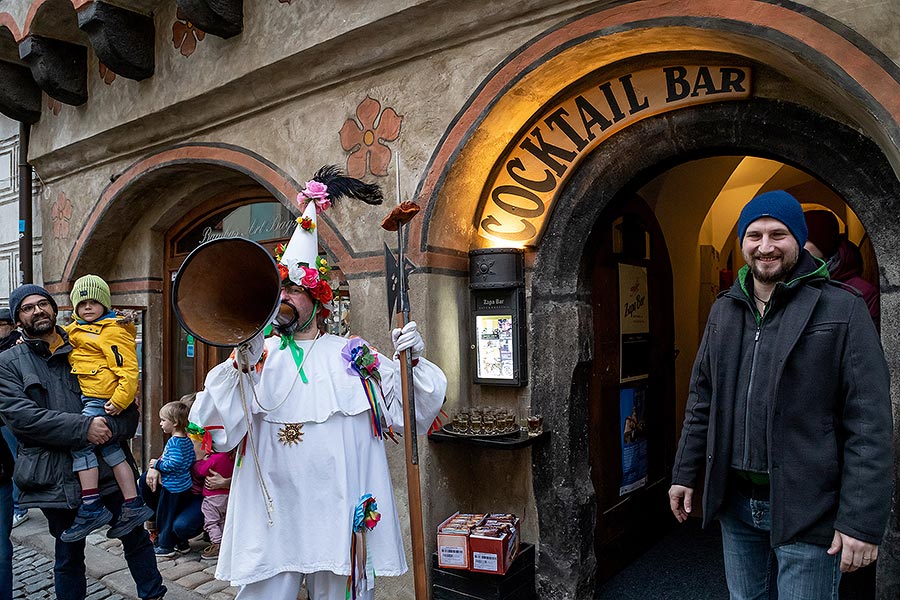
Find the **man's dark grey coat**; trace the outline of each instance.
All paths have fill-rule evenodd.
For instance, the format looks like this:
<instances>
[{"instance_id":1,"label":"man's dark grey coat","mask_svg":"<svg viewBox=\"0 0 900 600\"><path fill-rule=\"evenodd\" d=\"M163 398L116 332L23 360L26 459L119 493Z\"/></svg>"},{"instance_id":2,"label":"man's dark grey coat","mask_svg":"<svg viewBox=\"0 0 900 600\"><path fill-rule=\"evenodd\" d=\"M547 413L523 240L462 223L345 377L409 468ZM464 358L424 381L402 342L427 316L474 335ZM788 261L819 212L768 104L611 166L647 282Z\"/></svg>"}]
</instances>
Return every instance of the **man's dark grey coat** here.
<instances>
[{"instance_id":1,"label":"man's dark grey coat","mask_svg":"<svg viewBox=\"0 0 900 600\"><path fill-rule=\"evenodd\" d=\"M771 399L767 428L773 546L798 541L830 546L835 530L869 543L880 544L889 515L893 474L892 447L892 422L888 370L880 342L863 298L822 276L813 258L804 250L789 280L795 284L778 283L762 330L764 343L774 345L770 363L757 366L757 374L767 380ZM702 512L706 526L723 506L731 464L733 415L741 341L746 334L746 317L752 306L748 293L741 285L746 266L731 289L721 295L713 305L693 371L683 430L673 469L673 484L695 488L705 465L706 472Z\"/></svg>"}]
</instances>

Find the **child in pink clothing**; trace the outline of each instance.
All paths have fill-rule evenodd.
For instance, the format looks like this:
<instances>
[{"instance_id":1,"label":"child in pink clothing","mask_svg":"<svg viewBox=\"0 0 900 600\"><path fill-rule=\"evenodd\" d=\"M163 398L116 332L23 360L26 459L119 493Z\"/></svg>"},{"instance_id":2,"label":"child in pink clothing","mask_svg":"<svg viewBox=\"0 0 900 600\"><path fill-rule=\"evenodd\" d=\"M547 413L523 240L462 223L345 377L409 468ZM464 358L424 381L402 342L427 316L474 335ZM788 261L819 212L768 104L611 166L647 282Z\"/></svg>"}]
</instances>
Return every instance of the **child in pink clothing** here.
<instances>
[{"instance_id":1,"label":"child in pink clothing","mask_svg":"<svg viewBox=\"0 0 900 600\"><path fill-rule=\"evenodd\" d=\"M223 488L213 489L204 485L202 492L203 498L201 508L204 519L204 528L210 537L210 544L201 554L201 560L217 560L225 522L229 488ZM196 478L203 480L213 472L218 474L227 479L231 478L234 467L234 451L229 452L214 452L206 455L206 457L195 462L192 469Z\"/></svg>"}]
</instances>

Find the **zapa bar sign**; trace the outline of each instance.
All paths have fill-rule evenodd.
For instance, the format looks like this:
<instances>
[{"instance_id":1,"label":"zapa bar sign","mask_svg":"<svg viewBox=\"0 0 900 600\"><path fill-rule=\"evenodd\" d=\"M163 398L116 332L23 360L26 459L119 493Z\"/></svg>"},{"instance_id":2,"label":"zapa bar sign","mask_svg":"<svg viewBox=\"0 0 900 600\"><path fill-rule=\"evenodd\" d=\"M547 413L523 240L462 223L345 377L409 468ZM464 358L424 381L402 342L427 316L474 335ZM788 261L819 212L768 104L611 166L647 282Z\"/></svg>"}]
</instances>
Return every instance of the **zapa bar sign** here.
<instances>
[{"instance_id":1,"label":"zapa bar sign","mask_svg":"<svg viewBox=\"0 0 900 600\"><path fill-rule=\"evenodd\" d=\"M747 98L750 94L751 70L748 66L669 66L632 72L581 91L543 111L533 126L523 131L498 163L494 179L487 182L478 229L481 236L503 243L523 246L534 245L542 232L552 204L574 166L604 140L633 123L650 116L692 105Z\"/></svg>"}]
</instances>

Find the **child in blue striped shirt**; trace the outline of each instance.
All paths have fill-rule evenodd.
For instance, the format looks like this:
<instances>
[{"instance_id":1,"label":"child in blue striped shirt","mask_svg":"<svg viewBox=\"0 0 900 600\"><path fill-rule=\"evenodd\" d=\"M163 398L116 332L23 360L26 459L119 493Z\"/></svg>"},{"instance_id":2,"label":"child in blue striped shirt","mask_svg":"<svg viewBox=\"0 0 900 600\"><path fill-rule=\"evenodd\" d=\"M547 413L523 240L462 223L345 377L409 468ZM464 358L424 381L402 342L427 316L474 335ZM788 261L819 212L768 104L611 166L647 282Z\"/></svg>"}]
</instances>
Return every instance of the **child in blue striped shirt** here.
<instances>
[{"instance_id":1,"label":"child in blue striped shirt","mask_svg":"<svg viewBox=\"0 0 900 600\"><path fill-rule=\"evenodd\" d=\"M175 519L192 500L190 490L192 482L190 471L195 459L195 454L193 444L186 434L189 410L186 404L176 400L162 406L159 414L161 427L164 433L171 436L160 458L151 460L150 467L159 471L161 487L156 512L156 523L158 530L158 537L155 553L157 557L170 557L175 555L176 551L184 553L190 550L188 540L180 540L174 530Z\"/></svg>"}]
</instances>

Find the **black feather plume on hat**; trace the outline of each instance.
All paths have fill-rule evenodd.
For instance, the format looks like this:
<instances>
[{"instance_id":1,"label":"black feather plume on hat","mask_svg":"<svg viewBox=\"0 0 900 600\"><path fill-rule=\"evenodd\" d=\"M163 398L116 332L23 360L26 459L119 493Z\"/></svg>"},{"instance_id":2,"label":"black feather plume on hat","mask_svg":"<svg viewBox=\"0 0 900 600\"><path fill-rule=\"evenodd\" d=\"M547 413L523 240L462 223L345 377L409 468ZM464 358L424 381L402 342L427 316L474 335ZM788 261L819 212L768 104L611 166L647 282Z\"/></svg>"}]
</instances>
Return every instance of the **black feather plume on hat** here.
<instances>
[{"instance_id":1,"label":"black feather plume on hat","mask_svg":"<svg viewBox=\"0 0 900 600\"><path fill-rule=\"evenodd\" d=\"M378 185L365 183L358 179L345 176L336 165L326 165L319 169L314 176L313 179L326 185L328 190L328 197L333 203L345 196L357 199L371 205L378 205L382 203L383 199L382 191Z\"/></svg>"}]
</instances>

